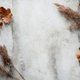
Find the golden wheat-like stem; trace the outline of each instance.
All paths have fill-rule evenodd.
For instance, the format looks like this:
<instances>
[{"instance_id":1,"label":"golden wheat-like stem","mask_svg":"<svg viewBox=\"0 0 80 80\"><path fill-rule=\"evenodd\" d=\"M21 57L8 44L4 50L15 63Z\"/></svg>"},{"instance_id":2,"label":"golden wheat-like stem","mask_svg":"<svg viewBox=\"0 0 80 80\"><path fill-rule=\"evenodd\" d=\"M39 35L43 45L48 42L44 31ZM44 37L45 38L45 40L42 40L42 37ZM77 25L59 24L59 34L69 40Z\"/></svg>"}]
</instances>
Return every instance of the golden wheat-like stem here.
<instances>
[{"instance_id":1,"label":"golden wheat-like stem","mask_svg":"<svg viewBox=\"0 0 80 80\"><path fill-rule=\"evenodd\" d=\"M24 80L25 80L21 73L16 69L14 65L12 65L19 74L23 79Z\"/></svg>"}]
</instances>

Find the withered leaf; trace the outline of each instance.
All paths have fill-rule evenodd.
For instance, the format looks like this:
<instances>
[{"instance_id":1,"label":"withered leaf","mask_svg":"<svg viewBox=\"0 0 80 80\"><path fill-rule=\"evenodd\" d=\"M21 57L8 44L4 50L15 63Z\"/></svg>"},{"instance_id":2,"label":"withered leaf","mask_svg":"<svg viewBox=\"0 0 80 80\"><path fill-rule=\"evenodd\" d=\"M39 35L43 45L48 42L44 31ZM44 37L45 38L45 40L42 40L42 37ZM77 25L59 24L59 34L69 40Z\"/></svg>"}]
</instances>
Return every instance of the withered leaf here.
<instances>
[{"instance_id":1,"label":"withered leaf","mask_svg":"<svg viewBox=\"0 0 80 80\"><path fill-rule=\"evenodd\" d=\"M3 24L4 23L0 22L0 30L2 28Z\"/></svg>"},{"instance_id":2,"label":"withered leaf","mask_svg":"<svg viewBox=\"0 0 80 80\"><path fill-rule=\"evenodd\" d=\"M12 19L12 14L10 9L8 7L7 11L4 7L0 7L0 20L3 20L3 22L8 23L10 23Z\"/></svg>"},{"instance_id":3,"label":"withered leaf","mask_svg":"<svg viewBox=\"0 0 80 80\"><path fill-rule=\"evenodd\" d=\"M80 66L80 53L78 51L76 54L77 59L78 57L79 64Z\"/></svg>"},{"instance_id":4,"label":"withered leaf","mask_svg":"<svg viewBox=\"0 0 80 80\"><path fill-rule=\"evenodd\" d=\"M7 16L2 18L3 22L10 24L9 23L11 22L12 18L12 14L10 12L8 16L7 14Z\"/></svg>"}]
</instances>

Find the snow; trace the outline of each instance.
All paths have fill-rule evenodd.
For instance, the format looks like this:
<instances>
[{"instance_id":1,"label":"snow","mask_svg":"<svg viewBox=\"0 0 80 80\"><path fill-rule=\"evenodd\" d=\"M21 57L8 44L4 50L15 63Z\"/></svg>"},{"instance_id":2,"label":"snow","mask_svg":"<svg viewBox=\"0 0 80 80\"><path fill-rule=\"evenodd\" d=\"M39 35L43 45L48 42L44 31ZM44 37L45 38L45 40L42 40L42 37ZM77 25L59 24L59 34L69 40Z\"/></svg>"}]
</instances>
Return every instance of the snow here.
<instances>
[{"instance_id":1,"label":"snow","mask_svg":"<svg viewBox=\"0 0 80 80\"><path fill-rule=\"evenodd\" d=\"M71 30L73 31L67 30L68 27L72 22L67 19L61 14L59 12L57 8L53 3L58 3L69 7L74 10L78 11L78 8L79 0L38 0L0 0L1 3L0 4L1 6L5 6L7 8L11 8L13 15L13 21L8 25L4 24L0 36L0 45L5 44L7 47L9 54L12 59L13 63L15 66L20 72L24 77L27 80L76 80L74 79L79 80L80 76L80 69L79 65L78 60L76 57L76 53L80 50L77 49L80 47L79 42L80 44L80 31L78 30ZM22 79L17 73L13 68L12 71L15 77L20 78L18 79L22 80ZM6 79L4 76L4 78L0 76L2 80L6 80L7 76ZM10 78L7 79L11 80Z\"/></svg>"}]
</instances>

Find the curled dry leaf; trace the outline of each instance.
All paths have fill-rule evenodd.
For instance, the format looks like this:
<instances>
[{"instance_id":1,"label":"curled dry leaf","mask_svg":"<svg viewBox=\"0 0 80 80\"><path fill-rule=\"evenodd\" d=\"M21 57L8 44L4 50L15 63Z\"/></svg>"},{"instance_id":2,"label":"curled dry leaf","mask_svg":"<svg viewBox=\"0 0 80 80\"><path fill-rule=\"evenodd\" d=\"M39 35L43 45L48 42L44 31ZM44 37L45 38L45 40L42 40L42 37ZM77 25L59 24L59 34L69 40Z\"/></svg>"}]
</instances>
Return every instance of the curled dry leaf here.
<instances>
[{"instance_id":1,"label":"curled dry leaf","mask_svg":"<svg viewBox=\"0 0 80 80\"><path fill-rule=\"evenodd\" d=\"M68 7L66 7L63 5L57 4L59 3L54 3L58 8L59 12L63 14L67 19L72 20L76 23L71 25L70 25L68 29L77 28L79 29L80 27L80 16L79 12L75 11Z\"/></svg>"},{"instance_id":2,"label":"curled dry leaf","mask_svg":"<svg viewBox=\"0 0 80 80\"><path fill-rule=\"evenodd\" d=\"M2 22L9 23L10 23L12 19L12 14L10 9L8 7L7 11L4 7L0 7L0 19L4 21Z\"/></svg>"}]
</instances>

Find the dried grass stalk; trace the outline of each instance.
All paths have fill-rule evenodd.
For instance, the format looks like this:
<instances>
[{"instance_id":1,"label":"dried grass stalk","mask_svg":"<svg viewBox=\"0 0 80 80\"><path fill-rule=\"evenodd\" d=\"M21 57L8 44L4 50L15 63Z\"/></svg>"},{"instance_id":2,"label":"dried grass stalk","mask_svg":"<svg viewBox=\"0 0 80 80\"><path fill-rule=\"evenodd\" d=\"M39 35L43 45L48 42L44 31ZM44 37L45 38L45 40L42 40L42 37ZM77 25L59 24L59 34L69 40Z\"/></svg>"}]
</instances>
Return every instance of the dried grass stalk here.
<instances>
[{"instance_id":1,"label":"dried grass stalk","mask_svg":"<svg viewBox=\"0 0 80 80\"><path fill-rule=\"evenodd\" d=\"M0 53L2 56L3 61L4 65L6 65L13 66L15 69L24 80L25 80L23 76L21 74L15 67L13 64L11 59L8 55L8 53L5 45L2 46L4 47L0 46Z\"/></svg>"},{"instance_id":2,"label":"dried grass stalk","mask_svg":"<svg viewBox=\"0 0 80 80\"><path fill-rule=\"evenodd\" d=\"M5 69L1 64L0 67L0 73L1 73L5 75L16 79L19 80L19 79L13 76L12 76L10 72L5 70Z\"/></svg>"},{"instance_id":3,"label":"dried grass stalk","mask_svg":"<svg viewBox=\"0 0 80 80\"><path fill-rule=\"evenodd\" d=\"M64 16L70 20L72 20L77 24L69 26L68 30L69 29L74 28L79 28L80 26L80 16L79 12L73 10L68 7L66 7L63 5L57 4L59 3L54 3L58 8L59 12L63 14Z\"/></svg>"},{"instance_id":4,"label":"dried grass stalk","mask_svg":"<svg viewBox=\"0 0 80 80\"><path fill-rule=\"evenodd\" d=\"M13 63L12 62L10 58L7 53L6 47L5 46L1 47L3 46L0 46L0 53L2 56L3 61L4 65L7 65L12 66Z\"/></svg>"}]
</instances>

